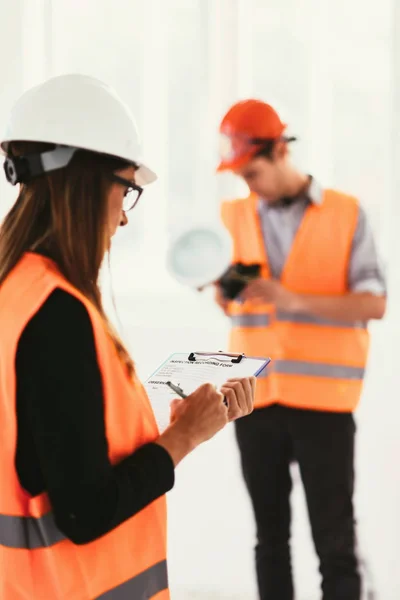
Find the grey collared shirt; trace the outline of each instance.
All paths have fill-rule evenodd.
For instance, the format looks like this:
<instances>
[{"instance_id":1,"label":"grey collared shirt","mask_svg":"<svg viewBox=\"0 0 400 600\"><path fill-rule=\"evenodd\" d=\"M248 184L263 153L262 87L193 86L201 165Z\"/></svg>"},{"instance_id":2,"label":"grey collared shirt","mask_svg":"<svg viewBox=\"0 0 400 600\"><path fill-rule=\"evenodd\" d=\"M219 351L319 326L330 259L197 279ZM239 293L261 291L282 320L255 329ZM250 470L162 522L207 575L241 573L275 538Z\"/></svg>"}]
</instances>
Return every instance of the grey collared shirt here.
<instances>
[{"instance_id":1,"label":"grey collared shirt","mask_svg":"<svg viewBox=\"0 0 400 600\"><path fill-rule=\"evenodd\" d=\"M279 279L295 236L307 207L310 202L317 204L322 203L323 190L316 180L312 179L306 194L289 206L277 206L269 205L260 199L258 209L266 248L272 276ZM374 239L373 233L365 212L360 205L358 217L358 221L353 240L348 272L348 290L355 292L368 292L378 295L386 295L386 284L385 277Z\"/></svg>"}]
</instances>

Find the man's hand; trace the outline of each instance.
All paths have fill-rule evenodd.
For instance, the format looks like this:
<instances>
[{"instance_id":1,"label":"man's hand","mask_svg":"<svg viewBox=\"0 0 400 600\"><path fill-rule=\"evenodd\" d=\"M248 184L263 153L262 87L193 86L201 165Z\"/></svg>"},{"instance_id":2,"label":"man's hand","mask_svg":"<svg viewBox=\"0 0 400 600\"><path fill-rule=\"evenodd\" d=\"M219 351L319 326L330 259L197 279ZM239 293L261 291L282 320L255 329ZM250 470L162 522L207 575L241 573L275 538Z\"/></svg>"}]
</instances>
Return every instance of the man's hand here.
<instances>
[{"instance_id":1,"label":"man's hand","mask_svg":"<svg viewBox=\"0 0 400 600\"><path fill-rule=\"evenodd\" d=\"M289 291L278 280L269 280L257 279L250 282L240 296L245 300L250 300L254 302L269 303L274 304L276 309L287 312L313 315L318 318L349 322L360 321L364 322L372 319L381 319L385 313L386 303L386 296L377 296L368 292L363 293L351 292L341 295L330 296L299 294Z\"/></svg>"},{"instance_id":2,"label":"man's hand","mask_svg":"<svg viewBox=\"0 0 400 600\"><path fill-rule=\"evenodd\" d=\"M244 300L250 300L254 302L274 304L277 309L290 312L298 312L300 309L301 297L298 295L288 290L277 280L267 280L259 278L249 282L241 296Z\"/></svg>"},{"instance_id":3,"label":"man's hand","mask_svg":"<svg viewBox=\"0 0 400 600\"><path fill-rule=\"evenodd\" d=\"M229 300L226 299L223 295L221 287L219 284L214 284L215 290L215 300L216 302L226 315L228 315L228 308Z\"/></svg>"}]
</instances>

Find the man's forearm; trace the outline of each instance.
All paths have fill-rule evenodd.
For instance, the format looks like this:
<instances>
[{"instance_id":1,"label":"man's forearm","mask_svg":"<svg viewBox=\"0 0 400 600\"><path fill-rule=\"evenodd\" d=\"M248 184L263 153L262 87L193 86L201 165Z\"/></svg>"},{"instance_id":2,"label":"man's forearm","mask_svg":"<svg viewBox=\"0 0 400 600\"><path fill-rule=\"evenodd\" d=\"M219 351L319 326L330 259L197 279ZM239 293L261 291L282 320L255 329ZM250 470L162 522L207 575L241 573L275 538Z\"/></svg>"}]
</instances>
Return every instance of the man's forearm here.
<instances>
[{"instance_id":1,"label":"man's forearm","mask_svg":"<svg viewBox=\"0 0 400 600\"><path fill-rule=\"evenodd\" d=\"M359 293L347 293L342 296L321 296L298 294L298 305L295 312L306 314L311 314L318 317L328 319L351 322L356 321L367 321L373 319L381 319L384 315L386 307L386 296L377 296L367 292Z\"/></svg>"}]
</instances>

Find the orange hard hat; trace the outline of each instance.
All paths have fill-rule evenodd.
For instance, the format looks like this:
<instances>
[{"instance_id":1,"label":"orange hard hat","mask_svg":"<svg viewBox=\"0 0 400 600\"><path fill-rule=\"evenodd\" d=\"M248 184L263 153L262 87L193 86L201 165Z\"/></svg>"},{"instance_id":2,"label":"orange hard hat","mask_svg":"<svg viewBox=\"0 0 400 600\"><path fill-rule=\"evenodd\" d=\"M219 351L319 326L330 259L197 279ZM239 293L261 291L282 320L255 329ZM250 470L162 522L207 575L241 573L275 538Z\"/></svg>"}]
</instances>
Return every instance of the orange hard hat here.
<instances>
[{"instance_id":1,"label":"orange hard hat","mask_svg":"<svg viewBox=\"0 0 400 600\"><path fill-rule=\"evenodd\" d=\"M245 164L264 146L266 142L280 139L287 125L282 122L277 112L268 104L262 101L254 99L247 99L233 105L223 118L220 127L220 162L217 171L235 170Z\"/></svg>"}]
</instances>

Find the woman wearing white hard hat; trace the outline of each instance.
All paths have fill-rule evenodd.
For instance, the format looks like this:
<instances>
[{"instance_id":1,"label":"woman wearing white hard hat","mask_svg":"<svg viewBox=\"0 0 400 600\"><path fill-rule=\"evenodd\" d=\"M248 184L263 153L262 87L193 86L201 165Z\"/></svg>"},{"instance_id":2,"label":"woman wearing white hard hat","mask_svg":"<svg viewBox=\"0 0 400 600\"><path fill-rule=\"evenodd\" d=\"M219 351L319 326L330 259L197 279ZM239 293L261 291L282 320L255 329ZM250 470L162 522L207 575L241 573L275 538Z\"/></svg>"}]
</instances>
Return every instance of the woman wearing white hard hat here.
<instances>
[{"instance_id":1,"label":"woman wearing white hard hat","mask_svg":"<svg viewBox=\"0 0 400 600\"><path fill-rule=\"evenodd\" d=\"M133 361L104 313L98 283L99 269L117 226L127 224L127 212L134 207L142 192L142 186L155 180L155 174L142 163L136 126L130 112L110 88L94 79L76 74L54 78L24 94L15 105L1 147L5 154L5 174L11 184L20 184L18 197L0 229L0 422L2 427L0 453L0 600L165 600L169 598L166 561L165 493L174 485L174 468L184 456L223 427L228 421L251 412L254 392L254 379L229 382L218 392L210 385L203 386L188 398L174 403L172 425L160 436L146 395L136 375Z\"/></svg>"}]
</instances>

